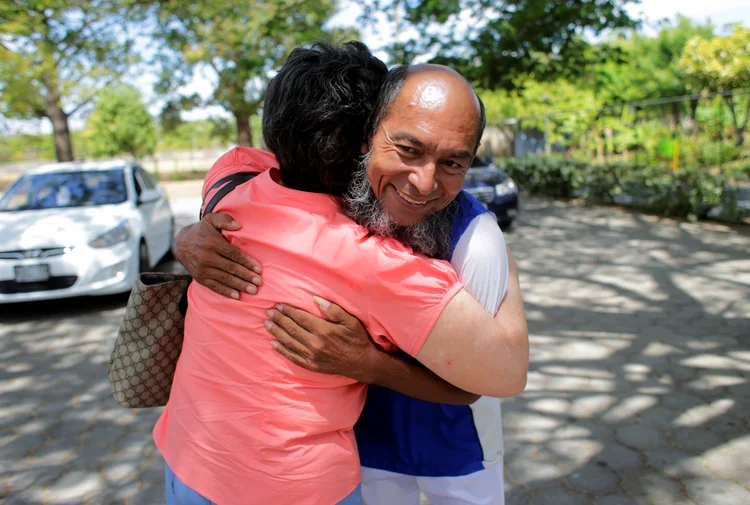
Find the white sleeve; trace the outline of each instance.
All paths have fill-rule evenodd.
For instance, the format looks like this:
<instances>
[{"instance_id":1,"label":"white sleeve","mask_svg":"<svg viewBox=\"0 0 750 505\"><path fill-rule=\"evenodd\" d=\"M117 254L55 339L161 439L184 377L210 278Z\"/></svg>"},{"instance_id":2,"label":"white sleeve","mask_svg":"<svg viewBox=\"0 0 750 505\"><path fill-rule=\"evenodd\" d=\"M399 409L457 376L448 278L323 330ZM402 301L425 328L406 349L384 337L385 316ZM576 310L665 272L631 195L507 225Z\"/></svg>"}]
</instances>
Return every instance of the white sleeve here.
<instances>
[{"instance_id":1,"label":"white sleeve","mask_svg":"<svg viewBox=\"0 0 750 505\"><path fill-rule=\"evenodd\" d=\"M496 314L500 304L506 292L508 283L508 260L506 246L503 234L494 215L488 212L480 215L473 219L459 240L451 258L451 263L468 293L472 295L490 314Z\"/></svg>"}]
</instances>

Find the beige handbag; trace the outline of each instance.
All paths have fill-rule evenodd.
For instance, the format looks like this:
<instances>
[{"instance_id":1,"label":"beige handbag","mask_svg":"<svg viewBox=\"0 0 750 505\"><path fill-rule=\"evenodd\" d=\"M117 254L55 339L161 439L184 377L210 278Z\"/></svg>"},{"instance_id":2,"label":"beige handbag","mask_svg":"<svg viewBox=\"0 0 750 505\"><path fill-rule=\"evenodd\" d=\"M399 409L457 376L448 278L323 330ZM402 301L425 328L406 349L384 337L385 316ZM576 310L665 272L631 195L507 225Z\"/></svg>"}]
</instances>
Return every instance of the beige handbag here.
<instances>
[{"instance_id":1,"label":"beige handbag","mask_svg":"<svg viewBox=\"0 0 750 505\"><path fill-rule=\"evenodd\" d=\"M138 408L164 406L167 402L178 358L182 348L187 288L191 280L190 276L164 273L141 273L132 289L126 310L109 363L109 378L116 401L123 407Z\"/></svg>"},{"instance_id":2,"label":"beige handbag","mask_svg":"<svg viewBox=\"0 0 750 505\"><path fill-rule=\"evenodd\" d=\"M108 373L114 396L119 405L129 408L140 408L164 406L168 400L174 374L183 343L184 318L187 308L187 290L191 280L190 275L150 272L139 274L129 297L125 315L121 324L109 362ZM237 186L254 177L257 173L238 173L225 177L212 186L208 193L217 190L199 217L211 212L219 201Z\"/></svg>"}]
</instances>

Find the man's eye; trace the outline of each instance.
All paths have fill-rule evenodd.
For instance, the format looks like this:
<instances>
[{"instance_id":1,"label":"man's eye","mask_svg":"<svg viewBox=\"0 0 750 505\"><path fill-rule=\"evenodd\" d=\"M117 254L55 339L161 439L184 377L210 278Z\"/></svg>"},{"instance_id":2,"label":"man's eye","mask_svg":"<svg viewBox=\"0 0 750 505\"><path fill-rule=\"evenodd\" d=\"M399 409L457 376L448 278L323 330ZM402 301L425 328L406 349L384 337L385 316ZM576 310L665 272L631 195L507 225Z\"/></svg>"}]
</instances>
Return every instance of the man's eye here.
<instances>
[{"instance_id":1,"label":"man's eye","mask_svg":"<svg viewBox=\"0 0 750 505\"><path fill-rule=\"evenodd\" d=\"M452 171L459 171L463 170L463 165L455 161L451 160L448 160L444 161L444 166L448 169Z\"/></svg>"},{"instance_id":2,"label":"man's eye","mask_svg":"<svg viewBox=\"0 0 750 505\"><path fill-rule=\"evenodd\" d=\"M398 146L401 151L408 154L413 154L417 152L416 149L413 148L408 146L402 145L400 145Z\"/></svg>"}]
</instances>

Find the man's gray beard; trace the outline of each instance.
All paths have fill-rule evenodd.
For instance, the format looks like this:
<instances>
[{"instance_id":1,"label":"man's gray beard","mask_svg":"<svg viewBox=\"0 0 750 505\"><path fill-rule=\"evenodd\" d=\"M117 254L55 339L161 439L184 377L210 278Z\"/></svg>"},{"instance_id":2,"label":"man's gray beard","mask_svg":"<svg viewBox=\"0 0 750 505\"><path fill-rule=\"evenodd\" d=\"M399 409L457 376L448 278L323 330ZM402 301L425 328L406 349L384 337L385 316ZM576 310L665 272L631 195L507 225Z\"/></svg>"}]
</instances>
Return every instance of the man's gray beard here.
<instances>
[{"instance_id":1,"label":"man's gray beard","mask_svg":"<svg viewBox=\"0 0 750 505\"><path fill-rule=\"evenodd\" d=\"M454 201L444 209L427 215L423 220L412 226L404 226L394 223L387 214L381 203L374 195L367 174L367 168L370 158L369 153L362 161L349 186L348 191L343 200L344 210L347 216L360 225L366 228L373 234L385 237L393 238L412 248L414 252L441 259L450 259L451 249L452 224L457 205Z\"/></svg>"}]
</instances>

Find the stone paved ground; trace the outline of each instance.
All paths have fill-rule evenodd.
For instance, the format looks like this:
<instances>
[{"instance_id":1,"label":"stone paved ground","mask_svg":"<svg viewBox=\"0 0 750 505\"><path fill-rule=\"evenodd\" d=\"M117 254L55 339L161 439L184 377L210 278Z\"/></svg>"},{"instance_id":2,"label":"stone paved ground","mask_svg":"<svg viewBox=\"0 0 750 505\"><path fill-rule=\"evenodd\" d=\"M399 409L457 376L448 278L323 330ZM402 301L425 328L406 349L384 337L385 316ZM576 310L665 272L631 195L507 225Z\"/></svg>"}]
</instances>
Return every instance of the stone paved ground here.
<instances>
[{"instance_id":1,"label":"stone paved ground","mask_svg":"<svg viewBox=\"0 0 750 505\"><path fill-rule=\"evenodd\" d=\"M750 496L750 234L708 224L676 223L610 209L526 199L520 224L507 236L521 267L531 338L531 370L527 392L504 403L506 446L506 485L509 505L632 505L655 504L749 505ZM106 363L126 297L110 297L0 308L0 501L5 505L58 504L163 505L163 464L149 437L157 411L123 411L112 400L105 374ZM194 215L194 202L184 201L176 205L188 220Z\"/></svg>"},{"instance_id":2,"label":"stone paved ground","mask_svg":"<svg viewBox=\"0 0 750 505\"><path fill-rule=\"evenodd\" d=\"M750 497L750 235L716 225L679 223L602 207L573 207L568 204L526 199L521 225L507 237L520 266L531 340L531 363L528 387L521 396L504 402L506 453L506 486L509 505L619 505L652 504L749 505Z\"/></svg>"}]
</instances>

